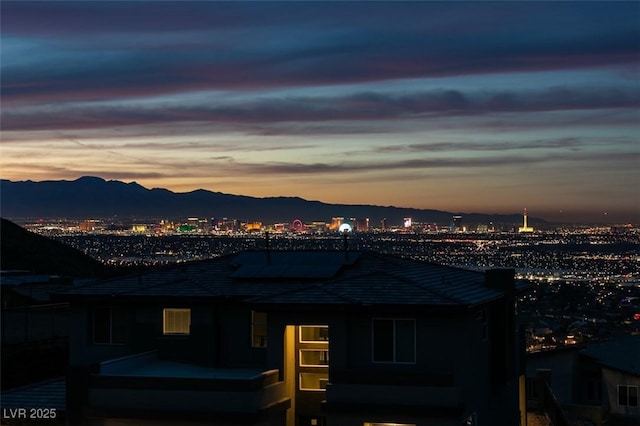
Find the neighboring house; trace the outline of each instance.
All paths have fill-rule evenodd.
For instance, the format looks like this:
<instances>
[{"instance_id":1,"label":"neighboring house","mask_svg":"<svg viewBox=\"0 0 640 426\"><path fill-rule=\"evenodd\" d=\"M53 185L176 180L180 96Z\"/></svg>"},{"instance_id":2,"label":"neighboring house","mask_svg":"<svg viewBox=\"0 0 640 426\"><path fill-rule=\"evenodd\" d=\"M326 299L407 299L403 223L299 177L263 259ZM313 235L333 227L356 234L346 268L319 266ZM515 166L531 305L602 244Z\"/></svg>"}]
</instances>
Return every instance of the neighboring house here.
<instances>
[{"instance_id":1,"label":"neighboring house","mask_svg":"<svg viewBox=\"0 0 640 426\"><path fill-rule=\"evenodd\" d=\"M561 349L529 354L527 358L527 376L529 407L535 406L538 395L536 380L536 375L546 375L552 392L569 420L586 424L635 425L640 424L640 405L638 395L640 384L640 335L634 336L622 336L603 342L577 346L571 346Z\"/></svg>"},{"instance_id":2,"label":"neighboring house","mask_svg":"<svg viewBox=\"0 0 640 426\"><path fill-rule=\"evenodd\" d=\"M518 425L524 415L524 341L518 333L514 296L528 285L514 281L514 270L470 271L370 252L332 251L248 251L211 260L185 263L141 274L94 282L58 296L70 303L71 344L69 374L67 378L67 412L70 423L117 424L151 424L155 421L258 424L369 426L389 424L420 425L441 424Z\"/></svg>"},{"instance_id":3,"label":"neighboring house","mask_svg":"<svg viewBox=\"0 0 640 426\"><path fill-rule=\"evenodd\" d=\"M72 280L50 275L35 275L25 271L0 271L0 300L2 305L1 320L2 325L1 338L2 344L15 344L67 336L66 323L66 304L51 303L51 294L72 287Z\"/></svg>"}]
</instances>

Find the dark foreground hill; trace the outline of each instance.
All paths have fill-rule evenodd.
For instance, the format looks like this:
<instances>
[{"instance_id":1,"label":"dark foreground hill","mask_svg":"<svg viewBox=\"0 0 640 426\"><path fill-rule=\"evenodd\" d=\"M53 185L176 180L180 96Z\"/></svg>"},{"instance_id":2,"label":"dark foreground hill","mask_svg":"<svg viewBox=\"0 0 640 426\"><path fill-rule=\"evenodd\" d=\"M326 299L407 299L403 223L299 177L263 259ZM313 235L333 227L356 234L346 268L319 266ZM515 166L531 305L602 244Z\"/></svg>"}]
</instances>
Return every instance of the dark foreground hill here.
<instances>
[{"instance_id":1,"label":"dark foreground hill","mask_svg":"<svg viewBox=\"0 0 640 426\"><path fill-rule=\"evenodd\" d=\"M5 270L26 270L36 274L50 274L75 277L96 277L105 275L110 271L105 265L77 250L64 244L30 232L8 220L2 218L0 224L0 269Z\"/></svg>"},{"instance_id":2,"label":"dark foreground hill","mask_svg":"<svg viewBox=\"0 0 640 426\"><path fill-rule=\"evenodd\" d=\"M463 214L463 223L471 224L486 223L517 224L522 222L521 214L505 215L495 215L448 212L444 211L364 205L339 205L306 200L296 197L281 197L259 198L200 190L184 193L175 193L166 189L147 189L134 182L107 181L96 177L85 177L72 181L0 181L0 189L2 200L2 217L9 218L44 217L89 218L123 217L183 219L187 217L214 218L230 218L268 223L290 222L297 218L305 222L316 221L327 221L336 216L348 218L370 218L372 224L378 225L384 217L389 225L401 225L403 217L411 217L417 222L445 224L450 223L454 214ZM535 219L529 219L532 223L541 222Z\"/></svg>"}]
</instances>

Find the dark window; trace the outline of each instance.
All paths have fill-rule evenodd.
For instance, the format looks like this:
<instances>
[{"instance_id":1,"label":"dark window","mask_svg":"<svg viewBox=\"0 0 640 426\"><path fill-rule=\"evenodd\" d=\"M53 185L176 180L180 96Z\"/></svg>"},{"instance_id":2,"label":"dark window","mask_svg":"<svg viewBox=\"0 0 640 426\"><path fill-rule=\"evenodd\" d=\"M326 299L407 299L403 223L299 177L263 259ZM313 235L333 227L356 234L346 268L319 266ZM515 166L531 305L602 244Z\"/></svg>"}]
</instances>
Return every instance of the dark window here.
<instances>
[{"instance_id":1,"label":"dark window","mask_svg":"<svg viewBox=\"0 0 640 426\"><path fill-rule=\"evenodd\" d=\"M415 362L415 320L411 319L373 319L373 362L410 363Z\"/></svg>"},{"instance_id":2,"label":"dark window","mask_svg":"<svg viewBox=\"0 0 640 426\"><path fill-rule=\"evenodd\" d=\"M113 307L95 307L93 313L93 342L97 344L123 344L124 342L125 317L123 308Z\"/></svg>"},{"instance_id":3,"label":"dark window","mask_svg":"<svg viewBox=\"0 0 640 426\"><path fill-rule=\"evenodd\" d=\"M396 353L395 362L415 362L415 322L412 320L395 320L395 349Z\"/></svg>"},{"instance_id":4,"label":"dark window","mask_svg":"<svg viewBox=\"0 0 640 426\"><path fill-rule=\"evenodd\" d=\"M618 405L623 406L638 407L638 386L634 386L618 385Z\"/></svg>"}]
</instances>

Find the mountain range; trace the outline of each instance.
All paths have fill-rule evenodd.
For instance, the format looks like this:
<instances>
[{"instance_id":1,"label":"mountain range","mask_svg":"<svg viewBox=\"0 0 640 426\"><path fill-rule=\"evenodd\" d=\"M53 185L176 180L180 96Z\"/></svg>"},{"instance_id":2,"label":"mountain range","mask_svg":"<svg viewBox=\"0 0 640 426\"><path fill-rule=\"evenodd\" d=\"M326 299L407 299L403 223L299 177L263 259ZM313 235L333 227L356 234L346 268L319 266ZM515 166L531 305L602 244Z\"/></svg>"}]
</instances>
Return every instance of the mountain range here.
<instances>
[{"instance_id":1,"label":"mountain range","mask_svg":"<svg viewBox=\"0 0 640 426\"><path fill-rule=\"evenodd\" d=\"M215 192L201 189L189 192L179 193L161 188L148 189L135 182L128 183L87 176L71 181L20 181L0 180L0 216L7 218L68 218L72 219L93 218L151 218L184 219L188 217L213 218L230 218L267 223L290 222L296 218L305 222L318 221L328 221L335 216L362 218L369 217L372 224L378 224L385 217L389 225L400 225L404 217L410 217L417 222L443 224L450 223L454 214L463 216L463 223L486 223L517 224L522 222L522 216L518 214L507 215L451 212L426 209L403 208L390 206L329 204L318 201L310 201L296 197L273 197L261 198ZM531 223L543 223L540 219L530 218Z\"/></svg>"}]
</instances>

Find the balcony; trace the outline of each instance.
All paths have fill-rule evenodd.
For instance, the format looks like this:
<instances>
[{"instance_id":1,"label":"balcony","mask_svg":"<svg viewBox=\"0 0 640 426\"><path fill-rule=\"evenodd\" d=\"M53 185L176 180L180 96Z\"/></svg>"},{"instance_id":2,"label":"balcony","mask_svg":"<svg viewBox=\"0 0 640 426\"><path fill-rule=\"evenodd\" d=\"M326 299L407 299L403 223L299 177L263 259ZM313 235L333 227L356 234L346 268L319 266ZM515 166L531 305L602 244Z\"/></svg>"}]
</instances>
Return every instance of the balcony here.
<instances>
[{"instance_id":1,"label":"balcony","mask_svg":"<svg viewBox=\"0 0 640 426\"><path fill-rule=\"evenodd\" d=\"M290 400L286 397L284 382L278 380L278 370L240 369L220 369L170 361L158 360L156 351L152 351L101 363L98 372L89 377L88 405L91 417L123 417L127 418L146 417L186 419L215 419L219 421L229 418L249 420L263 418L271 414L285 411L290 405Z\"/></svg>"}]
</instances>

